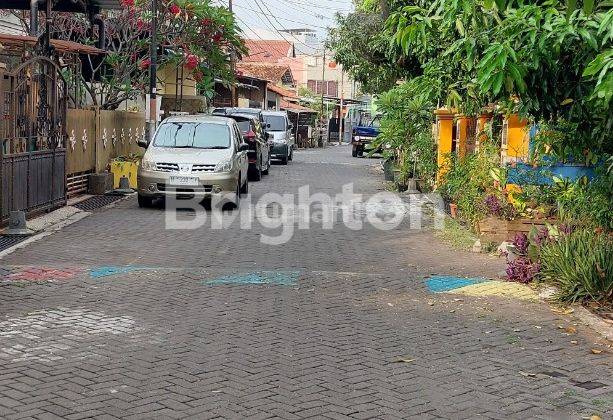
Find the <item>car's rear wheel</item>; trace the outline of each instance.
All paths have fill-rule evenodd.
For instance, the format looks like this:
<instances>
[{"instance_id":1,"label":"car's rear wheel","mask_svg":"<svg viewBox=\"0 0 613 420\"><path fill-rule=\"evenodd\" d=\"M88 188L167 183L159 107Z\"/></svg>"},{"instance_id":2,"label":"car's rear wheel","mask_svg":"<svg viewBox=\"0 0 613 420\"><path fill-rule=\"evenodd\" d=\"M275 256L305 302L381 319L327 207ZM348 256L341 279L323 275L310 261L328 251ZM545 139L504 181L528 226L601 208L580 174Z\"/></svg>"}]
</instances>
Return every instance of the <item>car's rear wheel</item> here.
<instances>
[{"instance_id":1,"label":"car's rear wheel","mask_svg":"<svg viewBox=\"0 0 613 420\"><path fill-rule=\"evenodd\" d=\"M293 147L287 147L289 148L289 152L287 153L289 153L288 160L291 161L293 160Z\"/></svg>"},{"instance_id":2,"label":"car's rear wheel","mask_svg":"<svg viewBox=\"0 0 613 420\"><path fill-rule=\"evenodd\" d=\"M152 206L153 200L151 197L147 197L140 194L138 194L138 204L140 208L147 208Z\"/></svg>"}]
</instances>

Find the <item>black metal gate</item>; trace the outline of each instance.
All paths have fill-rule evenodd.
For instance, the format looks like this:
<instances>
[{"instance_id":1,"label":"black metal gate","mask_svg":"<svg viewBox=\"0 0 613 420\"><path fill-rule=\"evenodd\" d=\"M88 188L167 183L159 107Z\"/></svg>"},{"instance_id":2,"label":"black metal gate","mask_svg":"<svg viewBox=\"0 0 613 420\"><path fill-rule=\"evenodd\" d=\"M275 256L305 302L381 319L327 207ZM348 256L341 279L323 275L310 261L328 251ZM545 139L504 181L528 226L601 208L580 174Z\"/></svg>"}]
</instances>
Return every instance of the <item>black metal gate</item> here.
<instances>
[{"instance_id":1,"label":"black metal gate","mask_svg":"<svg viewBox=\"0 0 613 420\"><path fill-rule=\"evenodd\" d=\"M1 178L2 209L0 218L5 222L11 210L23 210L29 214L48 210L65 205L66 201L65 163L66 153L65 147L66 137L65 129L66 115L66 83L62 77L59 66L50 58L43 56L36 56L29 59L11 72L5 73L0 81L0 109L2 118L0 122L0 138L2 142L0 153L2 163Z\"/></svg>"}]
</instances>

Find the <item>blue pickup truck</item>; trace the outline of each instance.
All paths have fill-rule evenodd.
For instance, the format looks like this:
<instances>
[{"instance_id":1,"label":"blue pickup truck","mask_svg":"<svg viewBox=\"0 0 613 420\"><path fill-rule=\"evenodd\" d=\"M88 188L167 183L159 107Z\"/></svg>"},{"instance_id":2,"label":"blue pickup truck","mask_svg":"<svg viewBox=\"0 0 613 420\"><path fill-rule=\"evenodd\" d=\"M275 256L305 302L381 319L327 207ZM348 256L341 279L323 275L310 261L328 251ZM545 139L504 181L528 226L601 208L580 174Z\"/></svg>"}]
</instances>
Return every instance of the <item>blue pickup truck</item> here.
<instances>
[{"instance_id":1,"label":"blue pickup truck","mask_svg":"<svg viewBox=\"0 0 613 420\"><path fill-rule=\"evenodd\" d=\"M363 114L360 119L357 125L353 127L351 139L352 149L352 156L355 157L362 156L365 151L369 151L373 148L370 146L372 142L380 133L380 116L376 116L372 118L367 114Z\"/></svg>"}]
</instances>

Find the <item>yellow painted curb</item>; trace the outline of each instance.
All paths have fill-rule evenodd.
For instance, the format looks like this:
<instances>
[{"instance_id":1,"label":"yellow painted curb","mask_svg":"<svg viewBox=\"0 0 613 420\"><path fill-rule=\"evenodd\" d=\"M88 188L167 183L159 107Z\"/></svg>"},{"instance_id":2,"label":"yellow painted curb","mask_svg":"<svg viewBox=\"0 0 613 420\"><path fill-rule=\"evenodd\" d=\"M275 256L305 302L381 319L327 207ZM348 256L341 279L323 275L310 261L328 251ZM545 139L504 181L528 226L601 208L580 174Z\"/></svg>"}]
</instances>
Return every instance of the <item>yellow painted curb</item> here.
<instances>
[{"instance_id":1,"label":"yellow painted curb","mask_svg":"<svg viewBox=\"0 0 613 420\"><path fill-rule=\"evenodd\" d=\"M519 283L500 281L486 281L486 282L470 285L448 291L449 293L460 294L468 296L476 296L480 297L493 296L514 298L523 300L538 301L538 295L534 290L527 286Z\"/></svg>"}]
</instances>

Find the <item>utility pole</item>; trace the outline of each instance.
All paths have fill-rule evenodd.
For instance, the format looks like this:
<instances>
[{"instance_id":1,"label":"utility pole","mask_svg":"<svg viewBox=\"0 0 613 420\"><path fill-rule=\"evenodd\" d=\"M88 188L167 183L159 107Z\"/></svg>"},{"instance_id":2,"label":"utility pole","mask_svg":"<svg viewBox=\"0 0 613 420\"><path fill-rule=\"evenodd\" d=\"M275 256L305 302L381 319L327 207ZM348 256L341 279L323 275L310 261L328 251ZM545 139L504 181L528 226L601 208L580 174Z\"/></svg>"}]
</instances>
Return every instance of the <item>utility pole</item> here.
<instances>
[{"instance_id":1,"label":"utility pole","mask_svg":"<svg viewBox=\"0 0 613 420\"><path fill-rule=\"evenodd\" d=\"M149 93L149 138L152 139L157 123L157 13L158 9L157 4L157 0L152 0L151 7L152 16L151 23L151 29L150 68Z\"/></svg>"},{"instance_id":2,"label":"utility pole","mask_svg":"<svg viewBox=\"0 0 613 420\"><path fill-rule=\"evenodd\" d=\"M342 144L343 140L344 132L344 117L343 113L344 103L344 74L342 68L341 69L341 73L340 96L340 100L339 123L339 145Z\"/></svg>"},{"instance_id":3,"label":"utility pole","mask_svg":"<svg viewBox=\"0 0 613 420\"><path fill-rule=\"evenodd\" d=\"M233 81L231 85L231 106L233 107L238 106L237 102L238 102L236 86L236 81ZM236 57L235 52L233 46L231 46L230 51L231 69L234 77L236 77ZM228 9L232 14L233 10L233 0L228 0Z\"/></svg>"},{"instance_id":4,"label":"utility pole","mask_svg":"<svg viewBox=\"0 0 613 420\"><path fill-rule=\"evenodd\" d=\"M324 95L325 73L325 62L326 58L325 45L323 48L322 70L321 94L321 107L322 119L322 123L325 122L325 121L327 117L327 113L324 113Z\"/></svg>"}]
</instances>

